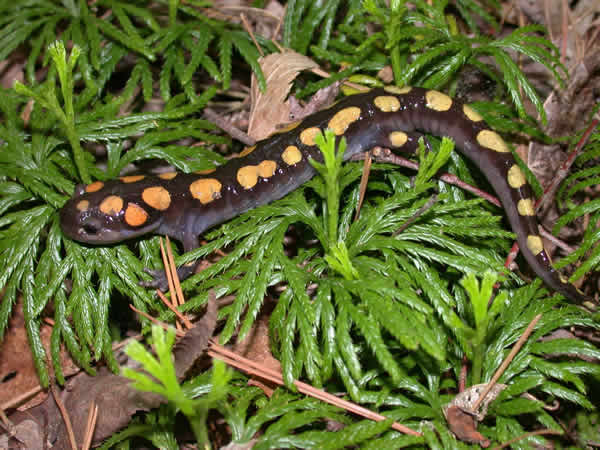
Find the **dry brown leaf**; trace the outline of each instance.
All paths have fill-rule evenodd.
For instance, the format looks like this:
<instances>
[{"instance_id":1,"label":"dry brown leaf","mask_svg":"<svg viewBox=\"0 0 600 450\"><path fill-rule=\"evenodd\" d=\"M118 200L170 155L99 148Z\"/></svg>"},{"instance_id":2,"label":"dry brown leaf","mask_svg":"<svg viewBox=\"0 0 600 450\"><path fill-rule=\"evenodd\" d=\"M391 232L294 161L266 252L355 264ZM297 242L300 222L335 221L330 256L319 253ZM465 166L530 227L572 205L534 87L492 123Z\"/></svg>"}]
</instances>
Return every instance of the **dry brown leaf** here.
<instances>
[{"instance_id":1,"label":"dry brown leaf","mask_svg":"<svg viewBox=\"0 0 600 450\"><path fill-rule=\"evenodd\" d=\"M476 422L474 417L466 413L456 406L450 406L445 413L448 424L450 429L460 441L471 443L477 443L481 445L481 447L486 448L490 445L490 441L476 430Z\"/></svg>"},{"instance_id":2,"label":"dry brown leaf","mask_svg":"<svg viewBox=\"0 0 600 450\"><path fill-rule=\"evenodd\" d=\"M290 103L286 100L291 88L291 84L301 71L318 67L316 63L306 56L290 51L282 53L271 54L259 60L267 83L267 87L264 93L259 90L257 81L253 75L252 79L251 96L252 103L248 133L253 138L257 140L264 139L276 131L276 124L289 122Z\"/></svg>"},{"instance_id":3,"label":"dry brown leaf","mask_svg":"<svg viewBox=\"0 0 600 450\"><path fill-rule=\"evenodd\" d=\"M139 391L133 388L130 380L112 373L106 367L101 367L95 377L83 372L69 380L66 387L60 392L61 400L69 414L75 436L78 443L82 442L87 425L89 405L95 403L98 407L98 415L93 439L95 443L105 439L129 423L133 415L139 411L147 411L165 402L163 397L153 393ZM174 363L178 377L182 377L198 358L205 353L208 341L212 335L216 322L217 308L214 298L209 301L205 315L177 344L174 350ZM62 418L52 397L46 397L44 402L26 411L13 414L10 418L17 428L25 421L33 419L35 426L33 431L27 428L27 433L35 432L48 438L55 448L70 448L69 442ZM1 443L7 436L0 436ZM135 363L131 362L132 366L137 367ZM32 423L27 422L30 428Z\"/></svg>"},{"instance_id":4,"label":"dry brown leaf","mask_svg":"<svg viewBox=\"0 0 600 450\"><path fill-rule=\"evenodd\" d=\"M174 357L174 362L178 381L183 380L187 372L194 364L198 358L204 354L208 347L209 340L213 335L217 320L217 303L213 292L210 291L206 311L201 320L196 323L182 338L178 340L173 351Z\"/></svg>"},{"instance_id":5,"label":"dry brown leaf","mask_svg":"<svg viewBox=\"0 0 600 450\"><path fill-rule=\"evenodd\" d=\"M487 388L487 384L477 384L479 385L474 385L457 394L453 400L448 406L457 406L463 410L472 411L474 406L477 402L481 394ZM490 392L487 394L478 411L475 415L478 421L480 421L484 419L487 413L487 409L489 405L507 386L499 383L494 385Z\"/></svg>"},{"instance_id":6,"label":"dry brown leaf","mask_svg":"<svg viewBox=\"0 0 600 450\"><path fill-rule=\"evenodd\" d=\"M270 350L269 329L268 322L275 303L269 302L264 305L257 319L244 339L238 342L233 346L232 351L253 361L263 364L267 368L281 373L281 364L272 354ZM263 390L266 395L270 397L273 392L273 384L265 381L259 378L253 377L247 384L256 386Z\"/></svg>"},{"instance_id":7,"label":"dry brown leaf","mask_svg":"<svg viewBox=\"0 0 600 450\"><path fill-rule=\"evenodd\" d=\"M22 307L22 300L19 300L12 315L0 349L0 404L5 405L39 387L39 381L32 357L26 330ZM61 364L64 372L67 376L80 370L75 364L66 352L61 351ZM50 340L53 326L43 323L40 329L41 340L46 352L50 355ZM43 402L47 395L46 391L42 392L25 403L19 406L24 410Z\"/></svg>"},{"instance_id":8,"label":"dry brown leaf","mask_svg":"<svg viewBox=\"0 0 600 450\"><path fill-rule=\"evenodd\" d=\"M273 301L265 303L259 315L246 336L243 340L238 342L233 346L232 351L244 357L266 365L270 369L280 371L281 369L280 362L274 358L270 350L269 329L268 323L271 313L275 305Z\"/></svg>"},{"instance_id":9,"label":"dry brown leaf","mask_svg":"<svg viewBox=\"0 0 600 450\"><path fill-rule=\"evenodd\" d=\"M508 386L501 384L495 384L486 396L477 412L473 412L473 407L477 402L480 396L487 387L487 384L478 384L466 389L455 396L452 402L444 407L443 411L451 431L463 442L478 443L484 448L489 446L490 441L477 431L477 422L481 421L485 418L489 404Z\"/></svg>"}]
</instances>

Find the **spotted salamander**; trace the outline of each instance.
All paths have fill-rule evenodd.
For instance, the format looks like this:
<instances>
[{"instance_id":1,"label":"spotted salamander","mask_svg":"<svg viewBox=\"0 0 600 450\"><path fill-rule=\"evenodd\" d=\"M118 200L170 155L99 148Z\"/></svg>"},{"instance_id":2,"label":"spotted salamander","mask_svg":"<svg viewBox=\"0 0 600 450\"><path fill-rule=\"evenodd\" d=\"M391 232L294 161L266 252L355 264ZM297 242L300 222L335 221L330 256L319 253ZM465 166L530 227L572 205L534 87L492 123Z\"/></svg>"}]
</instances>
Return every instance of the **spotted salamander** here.
<instances>
[{"instance_id":1,"label":"spotted salamander","mask_svg":"<svg viewBox=\"0 0 600 450\"><path fill-rule=\"evenodd\" d=\"M553 269L540 237L535 213L533 192L503 139L488 127L476 111L440 92L418 88L390 86L347 97L330 108L314 114L243 151L240 156L213 170L189 174L170 172L155 176L134 175L107 182L97 181L79 188L61 210L61 226L67 236L81 242L95 244L109 244L153 232L169 236L182 242L186 251L197 248L199 236L207 229L251 209L278 199L297 188L316 174L308 159L323 160L313 138L326 127L347 140L346 160L377 145L400 151L413 151L420 132L452 137L461 152L473 161L485 175L500 199L524 256L534 271L551 288L576 301L586 300L585 295L564 279ZM179 272L184 277L193 271L193 266Z\"/></svg>"}]
</instances>

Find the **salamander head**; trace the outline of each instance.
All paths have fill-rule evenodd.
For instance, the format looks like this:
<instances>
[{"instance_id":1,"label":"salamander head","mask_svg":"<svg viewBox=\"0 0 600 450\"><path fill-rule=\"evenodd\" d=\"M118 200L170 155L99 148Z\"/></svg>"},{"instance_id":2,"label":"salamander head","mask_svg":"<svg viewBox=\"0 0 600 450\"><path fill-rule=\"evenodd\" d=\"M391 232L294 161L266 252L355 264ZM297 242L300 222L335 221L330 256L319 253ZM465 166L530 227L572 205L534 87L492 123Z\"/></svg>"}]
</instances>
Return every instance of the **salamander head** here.
<instances>
[{"instance_id":1,"label":"salamander head","mask_svg":"<svg viewBox=\"0 0 600 450\"><path fill-rule=\"evenodd\" d=\"M147 207L140 199L140 191L132 185L125 185L118 181L111 181L104 183L97 181L89 185L77 187L73 196L63 207L60 212L60 222L63 232L69 237L80 242L95 244L111 244L149 233L157 229L161 223L161 216L157 211Z\"/></svg>"}]
</instances>

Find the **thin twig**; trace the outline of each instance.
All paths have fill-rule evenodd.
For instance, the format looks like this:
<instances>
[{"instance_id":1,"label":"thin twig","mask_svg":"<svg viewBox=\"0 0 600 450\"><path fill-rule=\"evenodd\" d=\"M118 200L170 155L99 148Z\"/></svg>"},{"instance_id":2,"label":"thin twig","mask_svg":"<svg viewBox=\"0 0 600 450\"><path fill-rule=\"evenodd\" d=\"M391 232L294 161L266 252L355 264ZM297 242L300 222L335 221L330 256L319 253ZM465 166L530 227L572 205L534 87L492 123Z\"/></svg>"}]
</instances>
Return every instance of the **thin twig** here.
<instances>
[{"instance_id":1,"label":"thin twig","mask_svg":"<svg viewBox=\"0 0 600 450\"><path fill-rule=\"evenodd\" d=\"M168 300L164 294L159 290L157 288L156 292L159 297L163 302L167 308L171 310L176 316L185 326L186 329L189 329L193 327L193 325L185 315L180 312L172 302Z\"/></svg>"},{"instance_id":2,"label":"thin twig","mask_svg":"<svg viewBox=\"0 0 600 450\"><path fill-rule=\"evenodd\" d=\"M42 387L38 384L37 386L26 391L15 397L13 397L9 400L1 405L0 407L2 411L9 410L17 407L28 401L35 396L42 392Z\"/></svg>"},{"instance_id":3,"label":"thin twig","mask_svg":"<svg viewBox=\"0 0 600 450\"><path fill-rule=\"evenodd\" d=\"M491 390L505 370L529 337L533 331L536 324L541 318L543 315L539 314L534 317L510 352L496 371L488 384L475 403L472 408L474 412L476 412L484 399Z\"/></svg>"},{"instance_id":4,"label":"thin twig","mask_svg":"<svg viewBox=\"0 0 600 450\"><path fill-rule=\"evenodd\" d=\"M492 450L499 450L508 447L516 442L533 436L542 435L563 435L563 432L555 430L549 429L544 429L526 433L520 436L514 438L500 445L493 448Z\"/></svg>"},{"instance_id":5,"label":"thin twig","mask_svg":"<svg viewBox=\"0 0 600 450\"><path fill-rule=\"evenodd\" d=\"M164 330L168 330L170 327L170 325L164 323L147 313L138 309L134 306L131 303L129 306L133 311L149 320L153 323L157 325L162 327ZM180 330L176 330L176 337L180 337L186 334L184 332Z\"/></svg>"},{"instance_id":6,"label":"thin twig","mask_svg":"<svg viewBox=\"0 0 600 450\"><path fill-rule=\"evenodd\" d=\"M554 245L568 253L572 253L576 249L567 244L562 240L552 234L542 227L540 227L539 231L541 236L545 239L549 241Z\"/></svg>"},{"instance_id":7,"label":"thin twig","mask_svg":"<svg viewBox=\"0 0 600 450\"><path fill-rule=\"evenodd\" d=\"M206 108L203 113L204 117L226 133L232 138L239 141L248 146L252 146L256 144L256 140L252 138L242 131L233 125L232 122L221 116L211 109Z\"/></svg>"},{"instance_id":8,"label":"thin twig","mask_svg":"<svg viewBox=\"0 0 600 450\"><path fill-rule=\"evenodd\" d=\"M94 433L97 421L98 413L98 405L92 400L88 416L86 427L86 431L84 441L82 445L82 450L88 450L91 446Z\"/></svg>"},{"instance_id":9,"label":"thin twig","mask_svg":"<svg viewBox=\"0 0 600 450\"><path fill-rule=\"evenodd\" d=\"M435 194L430 198L429 198L427 202L415 212L411 218L410 218L395 231L391 235L395 237L401 233L413 223L436 203L438 196L439 195Z\"/></svg>"},{"instance_id":10,"label":"thin twig","mask_svg":"<svg viewBox=\"0 0 600 450\"><path fill-rule=\"evenodd\" d=\"M73 430L69 415L61 399L60 400L60 395L55 386L51 383L51 391L54 399L63 419L71 447L73 450L77 450L77 445L75 436Z\"/></svg>"},{"instance_id":11,"label":"thin twig","mask_svg":"<svg viewBox=\"0 0 600 450\"><path fill-rule=\"evenodd\" d=\"M444 174L438 175L439 179L449 184L454 185L474 194L497 206L501 207L502 206L499 200L495 197L461 180L456 176L445 172ZM385 163L389 163L403 167L409 168L418 171L419 167L419 164L395 154L388 149L382 149L380 148L378 152L373 151L373 157L376 162ZM351 158L351 160L363 160L365 155L359 154Z\"/></svg>"},{"instance_id":12,"label":"thin twig","mask_svg":"<svg viewBox=\"0 0 600 450\"><path fill-rule=\"evenodd\" d=\"M281 373L267 368L263 365L243 357L211 341L208 353L211 357L222 360L228 364L250 374L264 379L280 385L284 385ZM376 421L386 420L386 417L348 401L339 398L322 390L315 388L308 384L298 381L293 382L300 392L321 400L325 402L345 409L363 417ZM420 433L396 422L394 422L391 427L395 430L403 433L415 436L422 436Z\"/></svg>"},{"instance_id":13,"label":"thin twig","mask_svg":"<svg viewBox=\"0 0 600 450\"><path fill-rule=\"evenodd\" d=\"M253 30L244 13L240 13L240 17L245 29L250 36L254 44L261 56L262 57L264 56L264 52L262 50L255 37Z\"/></svg>"},{"instance_id":14,"label":"thin twig","mask_svg":"<svg viewBox=\"0 0 600 450\"><path fill-rule=\"evenodd\" d=\"M559 167L555 177L553 177L552 181L544 190L542 196L535 202L534 209L536 212L544 202L551 197L551 193L555 191L560 183L565 179L569 172L569 170L581 150L589 138L594 129L598 126L600 120L595 119L585 131L582 137L568 157ZM512 263L516 257L519 251L519 245L515 241L506 259L504 266L508 268Z\"/></svg>"},{"instance_id":15,"label":"thin twig","mask_svg":"<svg viewBox=\"0 0 600 450\"><path fill-rule=\"evenodd\" d=\"M169 266L168 261L167 255L164 247L164 243L162 237L159 240L160 246L161 256L163 263L164 268L167 279L168 286L169 290L169 292L173 292L174 290L172 274Z\"/></svg>"},{"instance_id":16,"label":"thin twig","mask_svg":"<svg viewBox=\"0 0 600 450\"><path fill-rule=\"evenodd\" d=\"M173 280L174 289L171 293L171 297L176 299L174 301L174 305L180 306L185 303L185 298L183 294L179 278L176 267L169 236L166 237L167 245L167 249L168 263L172 274Z\"/></svg>"},{"instance_id":17,"label":"thin twig","mask_svg":"<svg viewBox=\"0 0 600 450\"><path fill-rule=\"evenodd\" d=\"M13 424L6 414L4 410L5 409L0 409L0 419L3 427L11 437L15 437L15 428Z\"/></svg>"},{"instance_id":18,"label":"thin twig","mask_svg":"<svg viewBox=\"0 0 600 450\"><path fill-rule=\"evenodd\" d=\"M600 123L600 120L594 119L583 134L581 138L565 160L559 167L556 172L556 176L553 177L551 183L545 188L541 197L536 202L535 207L536 209L544 202L551 197L551 194L554 193L558 186L568 175L571 167L592 133Z\"/></svg>"},{"instance_id":19,"label":"thin twig","mask_svg":"<svg viewBox=\"0 0 600 450\"><path fill-rule=\"evenodd\" d=\"M372 160L370 152L366 152L364 160L363 170L362 173L359 190L359 198L355 215L354 220L355 222L359 219L360 215L360 211L363 203L371 170Z\"/></svg>"}]
</instances>

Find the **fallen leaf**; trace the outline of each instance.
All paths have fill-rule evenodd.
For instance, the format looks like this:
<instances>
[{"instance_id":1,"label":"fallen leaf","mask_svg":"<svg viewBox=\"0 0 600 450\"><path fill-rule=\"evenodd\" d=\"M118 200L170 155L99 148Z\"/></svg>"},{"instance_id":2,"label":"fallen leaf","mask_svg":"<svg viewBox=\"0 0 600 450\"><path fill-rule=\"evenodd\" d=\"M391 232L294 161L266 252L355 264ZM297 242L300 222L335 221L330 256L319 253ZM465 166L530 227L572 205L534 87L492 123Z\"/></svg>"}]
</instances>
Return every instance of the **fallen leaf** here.
<instances>
[{"instance_id":1,"label":"fallen leaf","mask_svg":"<svg viewBox=\"0 0 600 450\"><path fill-rule=\"evenodd\" d=\"M262 140L275 132L277 124L290 122L290 104L287 98L291 88L291 84L301 71L318 67L316 63L306 56L290 51L267 55L259 60L261 67L266 79L267 87L265 92L260 92L256 78L252 76L251 91L251 107L248 134L256 140Z\"/></svg>"},{"instance_id":2,"label":"fallen leaf","mask_svg":"<svg viewBox=\"0 0 600 450\"><path fill-rule=\"evenodd\" d=\"M270 350L269 329L268 322L272 311L275 306L273 302L267 302L263 307L257 319L244 339L238 342L233 346L232 351L255 362L261 363L267 368L281 373L281 364L272 354ZM259 378L253 377L247 384L259 387L266 395L270 397L274 389L274 385Z\"/></svg>"},{"instance_id":3,"label":"fallen leaf","mask_svg":"<svg viewBox=\"0 0 600 450\"><path fill-rule=\"evenodd\" d=\"M489 404L507 387L503 384L495 384L482 402L478 411L473 411L473 406L475 405L483 391L487 388L487 384L478 384L466 389L455 396L452 402L444 407L443 411L450 429L460 441L471 443L477 443L485 448L490 445L490 441L477 431L477 423L485 418Z\"/></svg>"},{"instance_id":4,"label":"fallen leaf","mask_svg":"<svg viewBox=\"0 0 600 450\"><path fill-rule=\"evenodd\" d=\"M184 379L187 372L194 364L206 351L208 347L209 339L213 336L217 321L217 303L213 292L210 291L206 311L202 318L180 339L176 343L173 351L174 357L174 361L177 378L180 381Z\"/></svg>"},{"instance_id":5,"label":"fallen leaf","mask_svg":"<svg viewBox=\"0 0 600 450\"><path fill-rule=\"evenodd\" d=\"M0 404L5 405L40 386L39 381L33 360L28 340L22 306L22 299L15 307L0 348ZM61 365L66 375L74 374L80 370L69 357L67 352L61 350ZM47 354L50 355L50 343L52 327L44 322L40 328L41 340ZM20 405L20 409L27 409L44 401L47 396L47 392L42 392L25 403Z\"/></svg>"},{"instance_id":6,"label":"fallen leaf","mask_svg":"<svg viewBox=\"0 0 600 450\"><path fill-rule=\"evenodd\" d=\"M475 418L461 410L458 406L452 405L446 411L446 419L451 430L460 441L471 443L476 443L481 445L481 447L486 448L490 445L490 441L477 431Z\"/></svg>"},{"instance_id":7,"label":"fallen leaf","mask_svg":"<svg viewBox=\"0 0 600 450\"><path fill-rule=\"evenodd\" d=\"M105 367L101 367L95 377L82 372L70 379L60 394L60 399L68 412L77 444L82 444L87 425L89 405L96 404L98 408L98 415L92 443L98 443L109 437L129 423L133 415L139 411L148 411L165 402L164 398L158 394L139 391L132 387L131 380L112 373ZM19 411L9 417L18 433L21 424L29 435L44 435L55 449L69 449L70 445L62 417L52 396L48 396L41 404L23 412ZM209 338L212 336L216 322L217 310L216 302L212 298L208 303L205 315L176 345L174 352L174 363L178 377L183 377L187 371L206 350ZM128 365L138 367L137 363L130 360ZM8 438L0 435L0 443Z\"/></svg>"}]
</instances>

